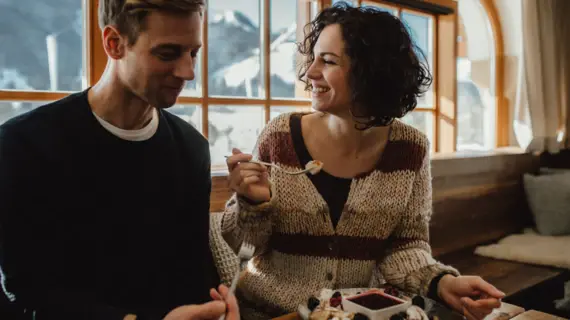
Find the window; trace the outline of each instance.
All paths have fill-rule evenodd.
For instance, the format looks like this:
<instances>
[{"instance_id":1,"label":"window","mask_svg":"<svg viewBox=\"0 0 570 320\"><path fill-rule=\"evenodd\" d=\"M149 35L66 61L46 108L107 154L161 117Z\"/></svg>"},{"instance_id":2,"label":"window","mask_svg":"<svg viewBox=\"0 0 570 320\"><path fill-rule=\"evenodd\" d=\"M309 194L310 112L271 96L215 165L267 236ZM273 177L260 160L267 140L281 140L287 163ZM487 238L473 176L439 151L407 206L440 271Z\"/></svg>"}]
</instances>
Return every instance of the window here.
<instances>
[{"instance_id":1,"label":"window","mask_svg":"<svg viewBox=\"0 0 570 320\"><path fill-rule=\"evenodd\" d=\"M40 101L42 102L34 101L0 101L0 125L12 118L34 109L49 102L50 101Z\"/></svg>"},{"instance_id":2,"label":"window","mask_svg":"<svg viewBox=\"0 0 570 320\"><path fill-rule=\"evenodd\" d=\"M357 5L358 0L332 0L332 3L333 5L337 3L344 2L351 5Z\"/></svg>"},{"instance_id":3,"label":"window","mask_svg":"<svg viewBox=\"0 0 570 320\"><path fill-rule=\"evenodd\" d=\"M431 72L435 82L435 74L433 70L434 66L434 49L435 45L434 36L434 22L435 18L432 16L406 10L400 12L400 19L407 25L413 40L418 48L417 53L421 60L426 63ZM433 82L426 93L418 99L418 103L416 109L411 113L406 116L403 120L407 123L412 125L419 129L427 135L431 142L432 151L436 151L435 136L435 115L436 103L434 95L434 86Z\"/></svg>"},{"instance_id":4,"label":"window","mask_svg":"<svg viewBox=\"0 0 570 320\"><path fill-rule=\"evenodd\" d=\"M496 111L494 85L495 81L494 66L495 53L493 37L486 12L478 0L461 0L459 4L460 19L459 24L457 67L457 93L458 97L457 120L457 150L488 150L496 147L496 123L495 119Z\"/></svg>"},{"instance_id":5,"label":"window","mask_svg":"<svg viewBox=\"0 0 570 320\"><path fill-rule=\"evenodd\" d=\"M0 2L0 43L4 44L0 48L0 124L16 116L63 97L69 92L81 90L86 87L85 48L85 11L81 1L55 0L8 0Z\"/></svg>"},{"instance_id":6,"label":"window","mask_svg":"<svg viewBox=\"0 0 570 320\"><path fill-rule=\"evenodd\" d=\"M84 35L83 10L81 1L49 0L8 0L0 2L0 41L3 45L0 51L0 89L8 90L76 91L85 87L83 57L85 52L83 43Z\"/></svg>"},{"instance_id":7,"label":"window","mask_svg":"<svg viewBox=\"0 0 570 320\"><path fill-rule=\"evenodd\" d=\"M302 39L305 25L323 8L339 2L335 0L209 0L204 31L204 45L199 55L195 81L189 82L176 104L169 110L194 126L209 139L214 170L225 168L224 155L230 154L234 147L250 153L264 124L282 113L297 110L310 112L311 104L309 95L297 78L298 68L302 58L297 52L296 43ZM0 47L0 122L94 84L106 66L106 56L102 50L97 22L97 0L5 0L0 2L0 42L12 45ZM455 116L455 95L466 91L460 87L455 91L455 74L464 74L465 59L455 63L454 39L456 15L437 16L398 6L384 0L347 0L353 6L374 6L398 16L405 22L434 75L435 81L426 95L420 99L417 108L403 119L426 133L432 142L433 152L454 151L456 128L461 128L466 110L459 109L459 121ZM490 90L487 94L476 73L472 71L469 80L477 87L485 102L485 95L494 95ZM469 138L469 134L459 134L458 146L472 144L480 138ZM450 0L436 1L457 8L457 2ZM474 66L477 60L468 54L468 61ZM467 26L467 40L474 41ZM479 0L461 0L461 5Z\"/></svg>"},{"instance_id":8,"label":"window","mask_svg":"<svg viewBox=\"0 0 570 320\"><path fill-rule=\"evenodd\" d=\"M390 13L394 15L394 16L398 16L399 12L399 10L398 8L380 4L375 2L367 1L362 1L362 2L361 6L366 7L374 7Z\"/></svg>"},{"instance_id":9,"label":"window","mask_svg":"<svg viewBox=\"0 0 570 320\"><path fill-rule=\"evenodd\" d=\"M235 96L251 98L257 98L265 96L265 85L263 75L261 71L262 61L261 39L260 37L262 28L260 13L260 0L235 1L221 0L210 0L208 9L208 73L209 95L214 96Z\"/></svg>"}]
</instances>

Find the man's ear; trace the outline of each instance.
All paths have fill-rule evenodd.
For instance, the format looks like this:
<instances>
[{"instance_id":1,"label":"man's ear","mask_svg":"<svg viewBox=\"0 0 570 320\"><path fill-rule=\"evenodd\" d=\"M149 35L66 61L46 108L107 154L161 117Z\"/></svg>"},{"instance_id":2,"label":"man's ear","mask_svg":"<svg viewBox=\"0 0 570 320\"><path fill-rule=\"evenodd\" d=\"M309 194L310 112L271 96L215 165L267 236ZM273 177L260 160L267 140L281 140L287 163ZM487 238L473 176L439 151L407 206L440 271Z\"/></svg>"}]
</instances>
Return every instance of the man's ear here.
<instances>
[{"instance_id":1,"label":"man's ear","mask_svg":"<svg viewBox=\"0 0 570 320\"><path fill-rule=\"evenodd\" d=\"M126 49L127 45L127 38L122 36L114 26L106 26L103 30L103 35L102 33L103 41L103 46L105 51L109 58L116 60L121 59L125 54Z\"/></svg>"}]
</instances>

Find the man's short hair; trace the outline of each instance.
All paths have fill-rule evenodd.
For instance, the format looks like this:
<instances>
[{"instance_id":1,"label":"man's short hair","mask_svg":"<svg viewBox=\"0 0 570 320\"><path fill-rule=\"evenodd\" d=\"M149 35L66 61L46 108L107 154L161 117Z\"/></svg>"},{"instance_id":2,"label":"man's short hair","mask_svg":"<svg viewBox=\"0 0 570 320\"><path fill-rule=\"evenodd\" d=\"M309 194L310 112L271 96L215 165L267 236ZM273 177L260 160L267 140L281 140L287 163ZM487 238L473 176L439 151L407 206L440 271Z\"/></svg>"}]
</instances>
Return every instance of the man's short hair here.
<instances>
[{"instance_id":1,"label":"man's short hair","mask_svg":"<svg viewBox=\"0 0 570 320\"><path fill-rule=\"evenodd\" d=\"M99 19L99 25L101 29L109 25L115 26L122 35L128 35L129 45L134 45L140 33L145 30L145 20L148 14L153 11L157 11L170 12L176 14L187 14L195 12L201 13L205 4L204 0L100 0L98 9Z\"/></svg>"}]
</instances>

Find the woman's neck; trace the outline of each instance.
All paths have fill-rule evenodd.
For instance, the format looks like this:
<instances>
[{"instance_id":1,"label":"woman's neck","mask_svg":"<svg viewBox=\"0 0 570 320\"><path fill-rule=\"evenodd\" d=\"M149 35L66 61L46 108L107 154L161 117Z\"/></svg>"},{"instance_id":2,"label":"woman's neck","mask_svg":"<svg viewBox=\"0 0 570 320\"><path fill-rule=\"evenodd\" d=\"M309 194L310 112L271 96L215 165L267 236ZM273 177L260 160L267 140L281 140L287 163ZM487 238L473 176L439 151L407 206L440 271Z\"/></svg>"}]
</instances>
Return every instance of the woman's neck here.
<instances>
[{"instance_id":1,"label":"woman's neck","mask_svg":"<svg viewBox=\"0 0 570 320\"><path fill-rule=\"evenodd\" d=\"M328 114L321 118L321 122L325 133L325 139L330 139L333 145L339 149L342 154L347 155L353 155L357 157L360 154L367 152L367 150L375 149L380 144L384 144L389 138L390 127L373 127L363 130L357 129L358 123L350 116L340 116Z\"/></svg>"}]
</instances>

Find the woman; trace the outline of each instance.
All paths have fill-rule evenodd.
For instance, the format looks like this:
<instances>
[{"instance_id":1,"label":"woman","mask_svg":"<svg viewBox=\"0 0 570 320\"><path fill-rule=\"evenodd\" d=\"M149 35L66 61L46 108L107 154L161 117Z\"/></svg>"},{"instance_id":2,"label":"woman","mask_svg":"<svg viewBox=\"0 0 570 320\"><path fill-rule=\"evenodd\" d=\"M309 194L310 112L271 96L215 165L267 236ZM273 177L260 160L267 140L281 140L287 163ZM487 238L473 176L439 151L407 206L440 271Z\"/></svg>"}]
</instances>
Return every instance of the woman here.
<instances>
[{"instance_id":1,"label":"woman","mask_svg":"<svg viewBox=\"0 0 570 320\"><path fill-rule=\"evenodd\" d=\"M240 281L237 292L243 319L268 319L287 312L292 312L311 295L324 288L347 288L379 285L383 281L407 291L438 298L473 319L481 319L499 305L504 294L478 277L459 276L458 270L433 260L428 240L428 226L431 214L431 183L428 139L419 131L397 120L416 107L418 96L425 92L431 81L429 71L421 62L408 32L399 19L374 8L356 8L340 4L322 11L311 24L311 28L299 50L308 58L299 75L312 93L312 106L318 112L284 114L270 122L260 135L255 152L258 159L276 164L288 171L301 170L310 160L321 160L325 165L319 174L294 175L248 162L253 156L235 150L227 162L230 173L230 185L236 193L227 204L222 223L222 231L228 244L237 252L244 241L255 246L255 253ZM476 294L489 297L474 301ZM381 281L372 281L377 272Z\"/></svg>"}]
</instances>

